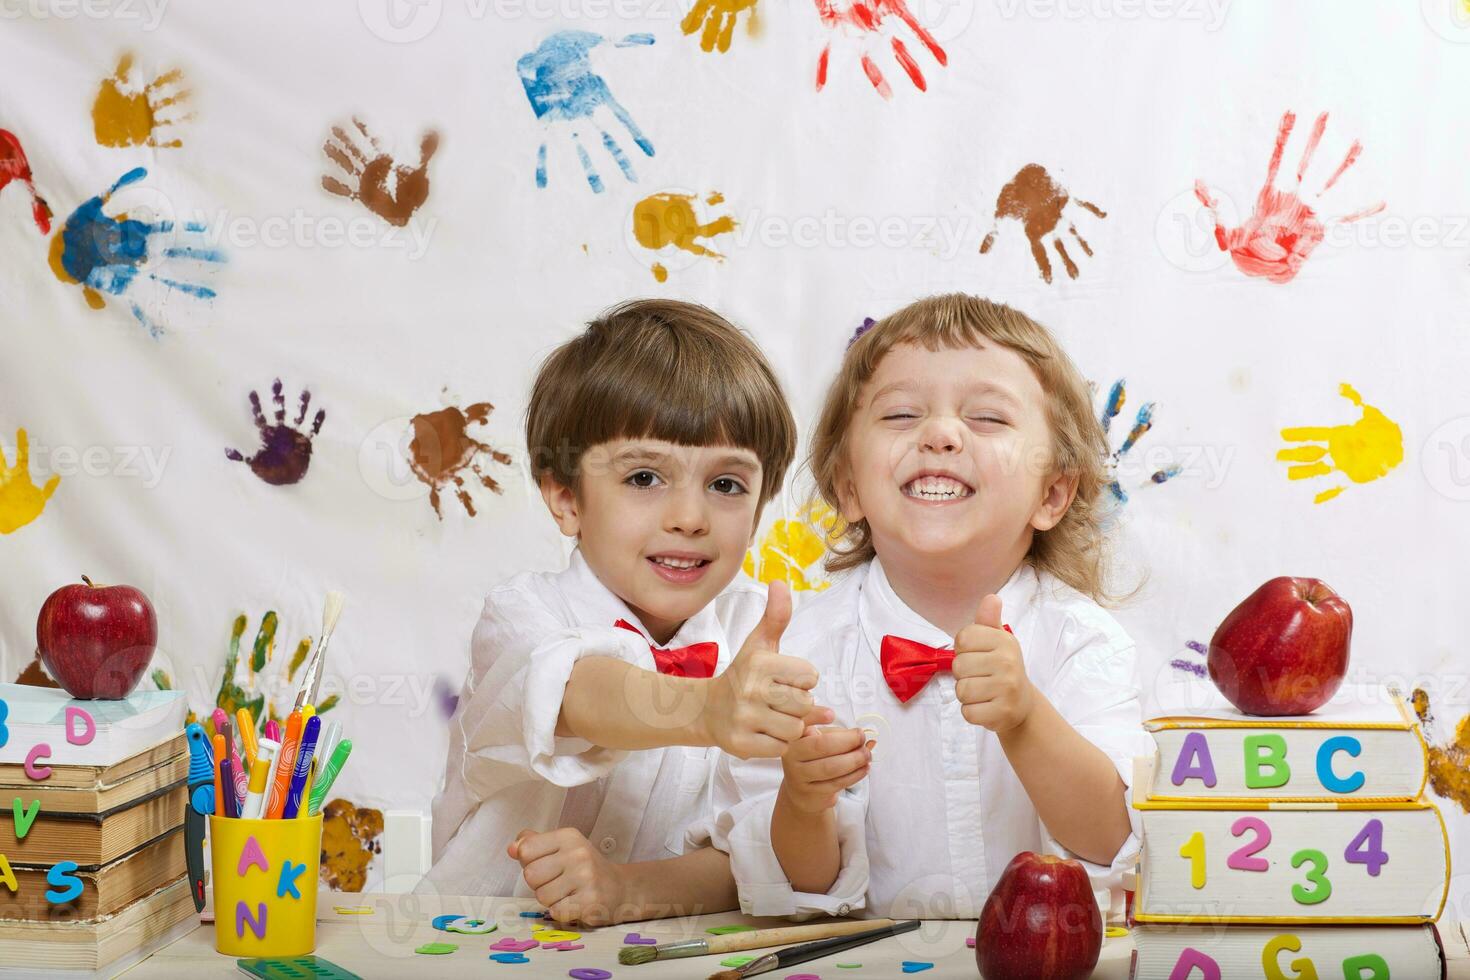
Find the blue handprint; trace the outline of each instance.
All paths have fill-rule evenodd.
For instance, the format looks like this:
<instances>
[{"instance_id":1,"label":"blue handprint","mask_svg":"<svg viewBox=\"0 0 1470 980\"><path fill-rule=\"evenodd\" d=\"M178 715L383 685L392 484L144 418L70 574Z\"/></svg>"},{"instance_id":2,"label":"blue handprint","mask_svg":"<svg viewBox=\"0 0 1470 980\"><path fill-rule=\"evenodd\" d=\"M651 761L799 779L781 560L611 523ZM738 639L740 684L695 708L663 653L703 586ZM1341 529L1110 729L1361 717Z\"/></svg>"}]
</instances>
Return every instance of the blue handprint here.
<instances>
[{"instance_id":1,"label":"blue handprint","mask_svg":"<svg viewBox=\"0 0 1470 980\"><path fill-rule=\"evenodd\" d=\"M105 307L104 293L118 296L137 291L133 288L139 273L165 287L205 300L214 298L216 292L207 286L176 280L146 270L148 266L172 259L215 263L225 262L225 255L218 249L203 247L202 235L207 229L202 223L184 223L183 229L187 236L198 236L198 244L162 244L162 236L167 237L175 230L173 221L142 221L122 215L113 218L102 210L117 190L146 178L148 171L140 166L122 175L107 191L84 202L67 219L52 240L49 257L51 268L60 281L81 285L87 304L96 310ZM128 299L134 316L156 337L162 333L162 327L148 318L138 300Z\"/></svg>"},{"instance_id":2,"label":"blue handprint","mask_svg":"<svg viewBox=\"0 0 1470 980\"><path fill-rule=\"evenodd\" d=\"M585 125L597 128L603 145L629 181L637 180L629 159L621 146L593 116L603 106L626 128L639 148L649 157L654 156L654 148L622 105L614 98L605 80L592 69L588 53L607 39L593 32L566 30L549 34L535 50L524 55L517 61L517 70L533 111L544 124L570 123L571 139L593 192L603 191L603 182L581 139L580 126ZM537 152L536 185L544 188L547 184L546 162L547 145L543 140ZM612 43L619 47L652 45L655 39L649 34L631 34Z\"/></svg>"},{"instance_id":3,"label":"blue handprint","mask_svg":"<svg viewBox=\"0 0 1470 980\"><path fill-rule=\"evenodd\" d=\"M1106 466L1108 481L1108 489L1116 503L1120 505L1128 502L1128 495L1122 486L1118 474L1119 465L1140 439L1151 429L1155 403L1147 402L1139 408L1132 427L1120 447L1109 454ZM1110 388L1100 419L1105 434L1110 434L1113 421L1120 413L1126 399L1126 379L1117 379ZM1176 476L1182 471L1182 467L1175 465L1158 470L1150 475L1148 484L1162 484Z\"/></svg>"}]
</instances>

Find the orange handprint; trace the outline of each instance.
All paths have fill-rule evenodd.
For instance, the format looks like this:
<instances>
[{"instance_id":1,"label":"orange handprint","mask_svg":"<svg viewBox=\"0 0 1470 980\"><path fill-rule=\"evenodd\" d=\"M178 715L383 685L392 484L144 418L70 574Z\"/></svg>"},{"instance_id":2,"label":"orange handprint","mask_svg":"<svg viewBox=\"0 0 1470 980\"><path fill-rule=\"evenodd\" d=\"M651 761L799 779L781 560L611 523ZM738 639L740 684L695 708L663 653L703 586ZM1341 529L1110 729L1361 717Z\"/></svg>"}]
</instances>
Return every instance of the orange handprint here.
<instances>
[{"instance_id":1,"label":"orange handprint","mask_svg":"<svg viewBox=\"0 0 1470 980\"><path fill-rule=\"evenodd\" d=\"M1341 383L1339 392L1362 410L1362 417L1350 425L1291 427L1280 430L1283 440L1302 444L1279 450L1277 460L1293 463L1286 473L1291 480L1311 478L1339 472L1355 483L1367 483L1382 477L1404 460L1402 430L1376 407L1365 404L1357 391L1349 384ZM1320 504L1343 492L1346 486L1335 486L1319 492L1313 501Z\"/></svg>"},{"instance_id":2,"label":"orange handprint","mask_svg":"<svg viewBox=\"0 0 1470 980\"><path fill-rule=\"evenodd\" d=\"M358 186L352 187L333 176L325 175L321 178L322 187L333 194L359 201L372 212L395 226L406 226L415 211L426 201L429 190L427 164L437 149L439 136L431 130L422 139L418 167L396 165L392 157L386 153L361 121L354 117L353 122L374 153L370 159L353 137L342 126L334 126L331 131L338 143L327 140L323 145L324 153ZM394 186L388 187L390 176Z\"/></svg>"},{"instance_id":3,"label":"orange handprint","mask_svg":"<svg viewBox=\"0 0 1470 980\"><path fill-rule=\"evenodd\" d=\"M1001 219L1011 218L1021 222L1037 266L1045 282L1052 283L1052 269L1046 248L1048 235L1070 278L1077 279L1079 270L1057 231L1069 203L1074 203L1099 218L1106 218L1107 214L1096 205L1079 198L1073 198L1042 166L1033 163L1025 166L1003 187L997 199L995 217L997 225ZM1067 229L1087 256L1093 255L1090 245L1080 234L1072 220L1067 218ZM998 232L996 227L983 240L979 250L981 254L987 253L995 242Z\"/></svg>"},{"instance_id":4,"label":"orange handprint","mask_svg":"<svg viewBox=\"0 0 1470 980\"><path fill-rule=\"evenodd\" d=\"M747 32L753 36L759 31L759 20L756 8L758 0L697 0L681 23L681 30L687 36L702 28L700 46L703 51L709 52L717 48L722 53L728 50L736 22L740 13L749 11L746 23Z\"/></svg>"},{"instance_id":5,"label":"orange handprint","mask_svg":"<svg viewBox=\"0 0 1470 980\"><path fill-rule=\"evenodd\" d=\"M1325 131L1328 115L1325 111L1317 117L1295 173L1296 185L1290 192L1274 188L1286 143L1295 125L1295 114L1288 110L1281 119L1265 182L1258 194L1252 214L1242 226L1227 230L1219 219L1216 200L1201 179L1195 182L1195 195L1208 211L1215 225L1215 235L1219 249L1229 252L1236 266L1246 275L1263 277L1277 284L1289 282L1324 238L1325 226L1311 206L1300 198L1302 178ZM1355 139L1341 162L1315 196L1321 197L1355 163L1362 151L1362 144ZM1339 223L1349 223L1381 212L1387 205L1380 201L1335 220Z\"/></svg>"},{"instance_id":6,"label":"orange handprint","mask_svg":"<svg viewBox=\"0 0 1470 980\"><path fill-rule=\"evenodd\" d=\"M734 230L736 223L729 215L720 216L702 223L695 211L695 195L661 191L637 202L632 213L632 228L635 239L643 247L654 251L670 246L694 255L722 259L722 255L699 241ZM668 272L663 263L655 263L652 268L655 279L661 282L667 280ZM712 192L704 203L713 206L723 203L724 199L720 193Z\"/></svg>"},{"instance_id":7,"label":"orange handprint","mask_svg":"<svg viewBox=\"0 0 1470 980\"><path fill-rule=\"evenodd\" d=\"M884 23L890 16L903 23L929 52L940 66L947 66L947 56L930 32L921 25L909 9L905 0L814 0L822 24L830 31L850 36L857 36L862 49L859 59L863 71L876 91L885 99L891 98L891 89L868 49L869 40L887 30ZM921 69L898 34L890 34L887 39L895 59L918 91L927 91L927 84ZM824 47L819 57L816 79L816 89L821 92L826 82L831 46L830 40Z\"/></svg>"},{"instance_id":8,"label":"orange handprint","mask_svg":"<svg viewBox=\"0 0 1470 980\"><path fill-rule=\"evenodd\" d=\"M37 487L32 481L29 470L29 450L28 435L23 427L17 430L17 445L16 462L13 467L7 465L4 450L0 447L0 534L8 534L33 521L39 516L60 482L60 475L52 475L42 487Z\"/></svg>"},{"instance_id":9,"label":"orange handprint","mask_svg":"<svg viewBox=\"0 0 1470 980\"><path fill-rule=\"evenodd\" d=\"M179 147L183 142L177 138L160 138L158 131L193 118L192 114L177 115L191 95L190 90L180 88L183 82L182 70L174 69L156 77L139 90L130 83L134 55L125 52L120 58L113 75L101 83L92 110L96 143L102 146L117 147L144 145L152 147ZM159 119L159 112L174 105L179 107L169 118Z\"/></svg>"}]
</instances>

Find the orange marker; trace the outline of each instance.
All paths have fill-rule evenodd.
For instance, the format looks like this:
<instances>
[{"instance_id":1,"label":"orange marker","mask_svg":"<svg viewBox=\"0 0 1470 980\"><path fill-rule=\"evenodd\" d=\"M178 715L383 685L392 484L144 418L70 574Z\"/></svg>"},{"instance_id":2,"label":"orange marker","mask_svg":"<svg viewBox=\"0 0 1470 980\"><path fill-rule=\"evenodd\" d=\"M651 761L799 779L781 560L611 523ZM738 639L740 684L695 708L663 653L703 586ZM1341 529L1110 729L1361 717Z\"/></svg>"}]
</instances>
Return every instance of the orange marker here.
<instances>
[{"instance_id":1,"label":"orange marker","mask_svg":"<svg viewBox=\"0 0 1470 980\"><path fill-rule=\"evenodd\" d=\"M212 736L212 743L214 758L214 796L216 803L216 813L222 815L226 812L224 808L219 766L218 764L220 760L227 758L225 742L223 735L217 733ZM233 793L233 785L231 789Z\"/></svg>"},{"instance_id":2,"label":"orange marker","mask_svg":"<svg viewBox=\"0 0 1470 980\"><path fill-rule=\"evenodd\" d=\"M276 767L268 799L265 815L267 819L278 819L282 817L295 765L296 757L300 747L303 723L300 711L293 711L288 718L285 735L276 762Z\"/></svg>"},{"instance_id":3,"label":"orange marker","mask_svg":"<svg viewBox=\"0 0 1470 980\"><path fill-rule=\"evenodd\" d=\"M240 707L236 713L237 729L244 752L248 768L252 770L258 753L257 735L253 718L248 708Z\"/></svg>"}]
</instances>

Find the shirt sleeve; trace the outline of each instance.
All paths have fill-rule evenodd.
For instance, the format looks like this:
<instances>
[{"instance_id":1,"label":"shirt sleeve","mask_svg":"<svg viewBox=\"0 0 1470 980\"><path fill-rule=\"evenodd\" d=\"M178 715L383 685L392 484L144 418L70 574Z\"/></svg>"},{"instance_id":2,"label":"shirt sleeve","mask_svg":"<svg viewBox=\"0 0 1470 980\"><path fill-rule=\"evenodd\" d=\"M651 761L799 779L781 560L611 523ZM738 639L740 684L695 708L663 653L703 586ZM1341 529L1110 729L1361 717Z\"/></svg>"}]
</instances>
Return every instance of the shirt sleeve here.
<instances>
[{"instance_id":1,"label":"shirt sleeve","mask_svg":"<svg viewBox=\"0 0 1470 980\"><path fill-rule=\"evenodd\" d=\"M618 628L564 627L548 611L522 597L493 592L473 636L471 680L458 716L465 753L463 777L468 792L482 800L514 783L537 776L563 788L588 783L608 774L628 753L600 746L580 738L555 735L566 684L577 661L586 656L610 656L640 665L647 648L638 635Z\"/></svg>"},{"instance_id":2,"label":"shirt sleeve","mask_svg":"<svg viewBox=\"0 0 1470 980\"><path fill-rule=\"evenodd\" d=\"M1125 874L1133 870L1141 845L1141 814L1132 807L1134 757L1152 755L1154 742L1143 728L1135 645L1118 624L1110 622L1107 629L1075 623L1069 622L1061 638L1062 649L1076 650L1060 664L1045 693L1066 721L1081 735L1104 752L1112 762L1124 786L1122 800L1130 821L1130 834L1107 866L1085 860L1061 845L1041 826L1048 850L1078 860L1088 870L1096 888L1120 889Z\"/></svg>"},{"instance_id":3,"label":"shirt sleeve","mask_svg":"<svg viewBox=\"0 0 1470 980\"><path fill-rule=\"evenodd\" d=\"M795 891L781 866L771 843L771 820L783 770L779 759L739 760L721 752L712 781L713 816L707 826L691 828L687 839L692 843L707 843L729 854L742 912L757 916L788 916L797 922L818 915L844 916L864 907L869 874L865 834L867 785L865 781L839 793L835 809L841 864L837 879L825 894Z\"/></svg>"}]
</instances>

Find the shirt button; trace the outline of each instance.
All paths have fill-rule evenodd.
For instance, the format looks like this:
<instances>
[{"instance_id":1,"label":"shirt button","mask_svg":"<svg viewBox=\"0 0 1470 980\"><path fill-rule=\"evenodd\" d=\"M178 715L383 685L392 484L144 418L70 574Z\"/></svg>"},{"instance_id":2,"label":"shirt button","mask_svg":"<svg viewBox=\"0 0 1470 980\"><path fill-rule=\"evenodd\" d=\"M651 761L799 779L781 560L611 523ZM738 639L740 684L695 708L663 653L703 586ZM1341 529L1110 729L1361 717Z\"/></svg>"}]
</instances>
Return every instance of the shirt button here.
<instances>
[{"instance_id":1,"label":"shirt button","mask_svg":"<svg viewBox=\"0 0 1470 980\"><path fill-rule=\"evenodd\" d=\"M615 837L607 836L602 838L599 844L601 850L605 853L611 853L616 845Z\"/></svg>"},{"instance_id":2,"label":"shirt button","mask_svg":"<svg viewBox=\"0 0 1470 980\"><path fill-rule=\"evenodd\" d=\"M841 916L847 915L850 911L850 907L847 903L843 903L838 907L837 914Z\"/></svg>"}]
</instances>

